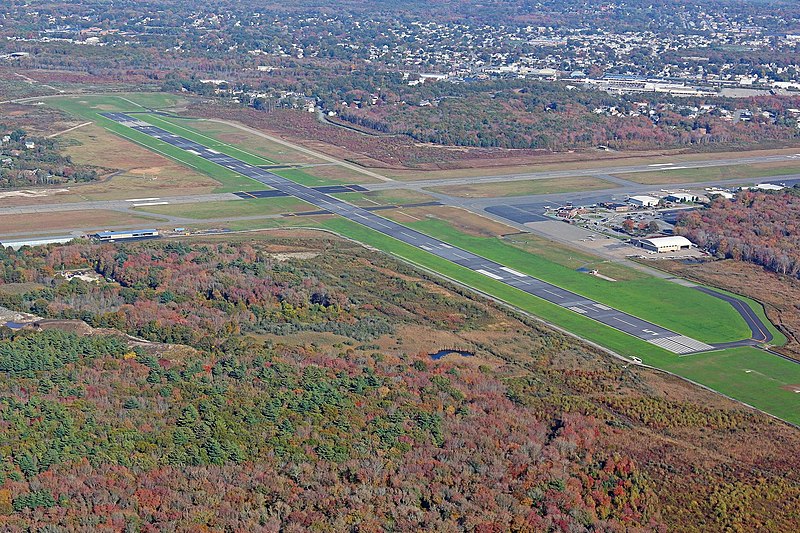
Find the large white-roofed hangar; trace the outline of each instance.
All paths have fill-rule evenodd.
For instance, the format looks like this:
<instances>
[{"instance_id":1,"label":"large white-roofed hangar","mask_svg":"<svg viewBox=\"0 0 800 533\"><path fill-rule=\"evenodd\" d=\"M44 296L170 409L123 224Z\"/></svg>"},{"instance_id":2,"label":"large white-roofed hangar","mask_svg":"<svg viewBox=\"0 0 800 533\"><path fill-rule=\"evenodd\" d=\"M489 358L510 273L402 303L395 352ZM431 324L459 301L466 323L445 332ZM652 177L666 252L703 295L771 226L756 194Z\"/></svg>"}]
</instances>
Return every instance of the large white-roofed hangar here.
<instances>
[{"instance_id":1,"label":"large white-roofed hangar","mask_svg":"<svg viewBox=\"0 0 800 533\"><path fill-rule=\"evenodd\" d=\"M683 236L668 236L666 237L657 237L637 240L636 245L643 248L654 252L663 253L689 249L695 246L693 243Z\"/></svg>"}]
</instances>

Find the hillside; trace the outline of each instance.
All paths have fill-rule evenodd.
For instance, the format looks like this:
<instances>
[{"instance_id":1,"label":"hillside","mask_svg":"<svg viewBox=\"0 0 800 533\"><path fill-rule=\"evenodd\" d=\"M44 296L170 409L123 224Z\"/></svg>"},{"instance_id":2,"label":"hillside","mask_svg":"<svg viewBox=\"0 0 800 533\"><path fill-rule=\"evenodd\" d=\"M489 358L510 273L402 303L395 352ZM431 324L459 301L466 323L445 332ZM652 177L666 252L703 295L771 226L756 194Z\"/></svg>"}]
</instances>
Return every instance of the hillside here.
<instances>
[{"instance_id":1,"label":"hillside","mask_svg":"<svg viewBox=\"0 0 800 533\"><path fill-rule=\"evenodd\" d=\"M799 433L791 427L671 377L627 366L564 335L431 280L401 263L322 233L274 232L261 236L97 246L87 243L2 253L1 305L51 318L83 320L95 328L89 336L57 330L2 330L0 358L0 529L20 531L54 525L73 530L325 530L625 531L795 530L800 523L795 503L800 495ZM455 347L475 354L431 360L429 353ZM67 271L96 271L104 276L71 276Z\"/></svg>"}]
</instances>

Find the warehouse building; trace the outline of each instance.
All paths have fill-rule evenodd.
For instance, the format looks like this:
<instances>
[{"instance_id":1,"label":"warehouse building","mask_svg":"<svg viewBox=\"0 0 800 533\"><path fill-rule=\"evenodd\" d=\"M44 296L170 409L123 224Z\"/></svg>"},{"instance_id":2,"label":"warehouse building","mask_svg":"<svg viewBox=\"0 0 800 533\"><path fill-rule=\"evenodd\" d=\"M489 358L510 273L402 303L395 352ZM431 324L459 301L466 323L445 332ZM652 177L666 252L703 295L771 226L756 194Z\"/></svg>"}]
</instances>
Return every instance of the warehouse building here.
<instances>
[{"instance_id":1,"label":"warehouse building","mask_svg":"<svg viewBox=\"0 0 800 533\"><path fill-rule=\"evenodd\" d=\"M665 197L665 200L676 203L692 203L700 201L700 199L697 195L689 193L672 193Z\"/></svg>"},{"instance_id":2,"label":"warehouse building","mask_svg":"<svg viewBox=\"0 0 800 533\"><path fill-rule=\"evenodd\" d=\"M29 247L40 246L50 244L64 244L71 241L76 237L69 235L68 236L50 237L22 240L2 241L0 245L3 248L10 248L17 250L25 246L31 246Z\"/></svg>"},{"instance_id":3,"label":"warehouse building","mask_svg":"<svg viewBox=\"0 0 800 533\"><path fill-rule=\"evenodd\" d=\"M659 203L659 199L651 196L641 195L633 196L628 198L627 202L635 206L648 207L655 206Z\"/></svg>"},{"instance_id":4,"label":"warehouse building","mask_svg":"<svg viewBox=\"0 0 800 533\"><path fill-rule=\"evenodd\" d=\"M158 238L160 233L155 229L145 229L143 230L121 231L111 231L99 232L91 236L99 241L104 242L108 242L138 240Z\"/></svg>"},{"instance_id":5,"label":"warehouse building","mask_svg":"<svg viewBox=\"0 0 800 533\"><path fill-rule=\"evenodd\" d=\"M653 252L662 253L671 252L690 249L695 246L693 243L683 236L669 236L667 237L658 237L643 239L639 239L635 244L640 247Z\"/></svg>"}]
</instances>

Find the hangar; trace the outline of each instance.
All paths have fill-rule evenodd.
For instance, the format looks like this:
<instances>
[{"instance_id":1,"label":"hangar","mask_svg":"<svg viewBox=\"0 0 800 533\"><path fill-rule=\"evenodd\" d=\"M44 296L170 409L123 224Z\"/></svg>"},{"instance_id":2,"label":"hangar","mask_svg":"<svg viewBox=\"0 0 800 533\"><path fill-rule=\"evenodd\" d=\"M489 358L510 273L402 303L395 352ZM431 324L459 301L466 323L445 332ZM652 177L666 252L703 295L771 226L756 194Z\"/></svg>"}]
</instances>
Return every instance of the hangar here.
<instances>
[{"instance_id":1,"label":"hangar","mask_svg":"<svg viewBox=\"0 0 800 533\"><path fill-rule=\"evenodd\" d=\"M655 206L659 203L659 199L651 196L643 195L636 195L628 198L627 202L635 206L648 207Z\"/></svg>"},{"instance_id":2,"label":"hangar","mask_svg":"<svg viewBox=\"0 0 800 533\"><path fill-rule=\"evenodd\" d=\"M145 230L123 231L107 231L99 232L93 235L94 238L101 242L112 242L124 240L140 240L158 238L160 233L155 229L143 229Z\"/></svg>"},{"instance_id":3,"label":"hangar","mask_svg":"<svg viewBox=\"0 0 800 533\"><path fill-rule=\"evenodd\" d=\"M695 246L693 243L683 236L669 236L667 237L657 237L638 240L636 244L638 246L651 251L661 253L679 251L677 250L689 249Z\"/></svg>"}]
</instances>

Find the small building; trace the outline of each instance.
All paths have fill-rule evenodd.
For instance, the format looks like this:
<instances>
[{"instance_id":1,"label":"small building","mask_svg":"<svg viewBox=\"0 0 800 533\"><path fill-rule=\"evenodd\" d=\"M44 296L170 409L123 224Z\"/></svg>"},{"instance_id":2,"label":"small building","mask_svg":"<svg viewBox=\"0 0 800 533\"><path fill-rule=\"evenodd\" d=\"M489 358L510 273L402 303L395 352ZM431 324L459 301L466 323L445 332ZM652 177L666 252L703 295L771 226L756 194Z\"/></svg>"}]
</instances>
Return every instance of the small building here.
<instances>
[{"instance_id":1,"label":"small building","mask_svg":"<svg viewBox=\"0 0 800 533\"><path fill-rule=\"evenodd\" d=\"M664 198L668 201L679 203L691 203L699 201L698 196L688 193L672 193Z\"/></svg>"},{"instance_id":2,"label":"small building","mask_svg":"<svg viewBox=\"0 0 800 533\"><path fill-rule=\"evenodd\" d=\"M770 183L762 183L750 188L752 189L766 191L779 191L784 189L785 187L781 185Z\"/></svg>"},{"instance_id":3,"label":"small building","mask_svg":"<svg viewBox=\"0 0 800 533\"><path fill-rule=\"evenodd\" d=\"M625 212L629 211L631 206L627 204L615 202L607 202L599 205L605 208L617 212Z\"/></svg>"},{"instance_id":4,"label":"small building","mask_svg":"<svg viewBox=\"0 0 800 533\"><path fill-rule=\"evenodd\" d=\"M654 252L661 253L672 252L682 250L687 250L695 246L693 243L683 236L671 236L667 237L656 237L644 239L639 239L635 244L640 247Z\"/></svg>"},{"instance_id":5,"label":"small building","mask_svg":"<svg viewBox=\"0 0 800 533\"><path fill-rule=\"evenodd\" d=\"M641 195L636 195L628 198L627 202L635 206L648 207L655 206L659 203L659 199L651 196Z\"/></svg>"},{"instance_id":6,"label":"small building","mask_svg":"<svg viewBox=\"0 0 800 533\"><path fill-rule=\"evenodd\" d=\"M735 195L732 193L727 191L721 190L709 190L708 193L709 196L712 197L720 196L727 199L733 199Z\"/></svg>"}]
</instances>

